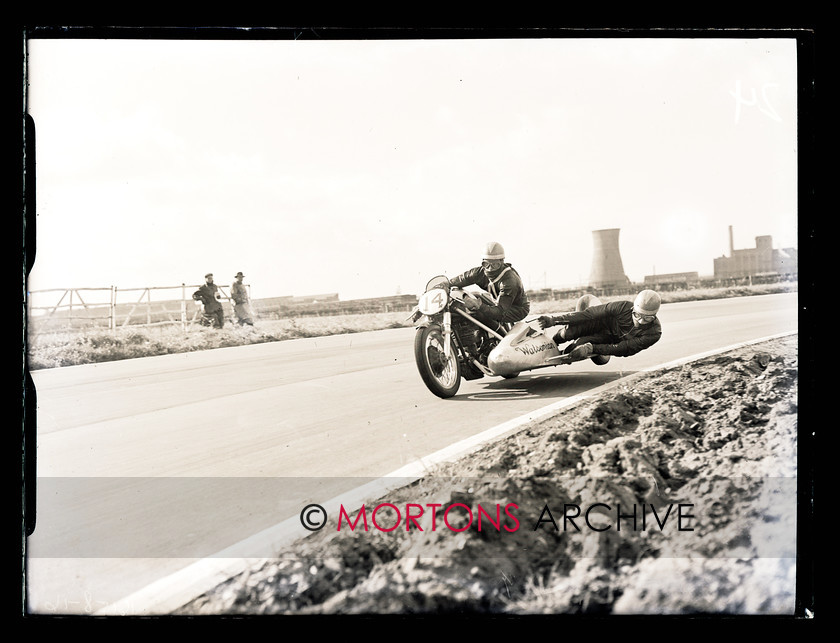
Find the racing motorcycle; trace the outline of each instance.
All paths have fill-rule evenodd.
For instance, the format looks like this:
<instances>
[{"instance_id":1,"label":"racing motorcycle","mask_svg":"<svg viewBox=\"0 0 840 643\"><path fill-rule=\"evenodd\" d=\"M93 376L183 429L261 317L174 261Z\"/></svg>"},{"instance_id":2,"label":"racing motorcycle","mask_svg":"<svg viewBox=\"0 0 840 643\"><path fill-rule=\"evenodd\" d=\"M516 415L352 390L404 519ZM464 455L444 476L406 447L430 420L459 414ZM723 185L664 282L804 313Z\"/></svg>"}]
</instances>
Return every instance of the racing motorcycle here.
<instances>
[{"instance_id":1,"label":"racing motorcycle","mask_svg":"<svg viewBox=\"0 0 840 643\"><path fill-rule=\"evenodd\" d=\"M482 302L495 303L488 293L472 292L452 286L446 276L440 275L430 280L408 319L415 324L414 356L421 379L432 393L444 399L453 397L459 390L461 379L472 380L488 376L500 376L507 379L515 378L523 371L571 363L578 360L560 351L552 336L525 320L510 324L503 324L497 329L490 328L475 317L470 311ZM577 310L602 303L593 295L585 295L578 301ZM602 366L609 360L609 356L590 356L593 362Z\"/></svg>"}]
</instances>

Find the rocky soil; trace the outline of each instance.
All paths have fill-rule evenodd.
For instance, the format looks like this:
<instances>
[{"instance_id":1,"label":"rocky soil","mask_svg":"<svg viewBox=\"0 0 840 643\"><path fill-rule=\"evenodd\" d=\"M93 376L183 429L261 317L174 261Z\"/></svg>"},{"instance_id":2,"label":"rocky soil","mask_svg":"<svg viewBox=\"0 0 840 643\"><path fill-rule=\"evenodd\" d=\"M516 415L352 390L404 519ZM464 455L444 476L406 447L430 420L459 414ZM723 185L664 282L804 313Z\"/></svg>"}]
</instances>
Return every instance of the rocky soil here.
<instances>
[{"instance_id":1,"label":"rocky soil","mask_svg":"<svg viewBox=\"0 0 840 643\"><path fill-rule=\"evenodd\" d=\"M596 399L586 400L454 463L381 500L400 510L401 523L391 532L369 527L326 529L296 543L279 558L267 560L180 609L178 614L410 614L425 613L542 614L793 614L796 588L798 337L794 335L729 352L656 373L636 375ZM387 506L377 512L377 523L385 529L397 525L396 512ZM417 515L423 515L406 529L406 509Z\"/></svg>"}]
</instances>

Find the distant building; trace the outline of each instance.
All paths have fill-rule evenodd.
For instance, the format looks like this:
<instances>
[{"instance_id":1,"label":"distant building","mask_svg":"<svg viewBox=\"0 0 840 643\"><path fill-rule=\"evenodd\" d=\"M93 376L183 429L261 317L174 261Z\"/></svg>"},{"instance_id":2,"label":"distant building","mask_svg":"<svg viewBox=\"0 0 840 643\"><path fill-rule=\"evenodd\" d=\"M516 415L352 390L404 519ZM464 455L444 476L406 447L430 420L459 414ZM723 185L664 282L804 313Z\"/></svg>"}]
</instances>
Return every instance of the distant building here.
<instances>
[{"instance_id":1,"label":"distant building","mask_svg":"<svg viewBox=\"0 0 840 643\"><path fill-rule=\"evenodd\" d=\"M665 289L669 287L687 287L699 284L700 280L698 272L682 272L680 273L666 273L654 275L648 275L644 277L644 283L646 287Z\"/></svg>"},{"instance_id":2,"label":"distant building","mask_svg":"<svg viewBox=\"0 0 840 643\"><path fill-rule=\"evenodd\" d=\"M321 303L326 302L335 302L339 301L339 297L338 293L330 293L328 294L323 294L299 296L284 296L263 300L268 303L276 303L282 306L290 306Z\"/></svg>"},{"instance_id":3,"label":"distant building","mask_svg":"<svg viewBox=\"0 0 840 643\"><path fill-rule=\"evenodd\" d=\"M411 311L417 303L418 299L416 295L397 295L363 299L341 300L336 292L327 294L300 296L289 296L252 300L252 307L257 316L265 318L282 318L298 316L341 315L353 314L384 313L403 311Z\"/></svg>"},{"instance_id":4,"label":"distant building","mask_svg":"<svg viewBox=\"0 0 840 643\"><path fill-rule=\"evenodd\" d=\"M772 237L768 235L755 237L757 247L748 249L735 249L733 244L732 225L729 229L730 241L730 257L723 256L714 259L714 275L716 279L720 279L775 275L789 275L794 276L798 274L798 253L795 248L773 249Z\"/></svg>"}]
</instances>

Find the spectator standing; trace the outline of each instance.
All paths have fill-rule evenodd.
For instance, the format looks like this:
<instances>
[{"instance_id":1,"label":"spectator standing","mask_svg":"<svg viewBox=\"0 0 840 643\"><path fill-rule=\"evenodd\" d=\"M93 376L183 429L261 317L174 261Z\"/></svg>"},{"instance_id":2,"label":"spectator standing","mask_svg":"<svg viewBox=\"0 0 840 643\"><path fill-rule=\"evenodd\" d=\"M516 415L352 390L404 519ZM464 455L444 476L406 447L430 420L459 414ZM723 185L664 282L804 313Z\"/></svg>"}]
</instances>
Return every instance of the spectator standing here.
<instances>
[{"instance_id":1,"label":"spectator standing","mask_svg":"<svg viewBox=\"0 0 840 643\"><path fill-rule=\"evenodd\" d=\"M243 283L244 274L240 271L235 276L235 280L231 287L231 297L234 302L234 312L240 325L249 325L253 326L253 317L250 305L250 300L246 286Z\"/></svg>"}]
</instances>

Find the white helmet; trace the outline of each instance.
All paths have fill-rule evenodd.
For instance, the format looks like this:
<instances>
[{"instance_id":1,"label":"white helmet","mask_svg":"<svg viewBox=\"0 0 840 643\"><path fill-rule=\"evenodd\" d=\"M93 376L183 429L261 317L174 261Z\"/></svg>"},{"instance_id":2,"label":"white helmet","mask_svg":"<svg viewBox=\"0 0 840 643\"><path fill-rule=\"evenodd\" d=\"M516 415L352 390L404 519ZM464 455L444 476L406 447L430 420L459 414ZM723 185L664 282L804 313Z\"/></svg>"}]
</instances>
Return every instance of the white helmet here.
<instances>
[{"instance_id":1,"label":"white helmet","mask_svg":"<svg viewBox=\"0 0 840 643\"><path fill-rule=\"evenodd\" d=\"M504 247L498 242L488 242L485 247L482 257L482 259L489 260L503 260L505 257Z\"/></svg>"},{"instance_id":2,"label":"white helmet","mask_svg":"<svg viewBox=\"0 0 840 643\"><path fill-rule=\"evenodd\" d=\"M644 290L639 293L635 299L633 309L638 314L648 316L657 314L661 304L661 298L654 290Z\"/></svg>"}]
</instances>

